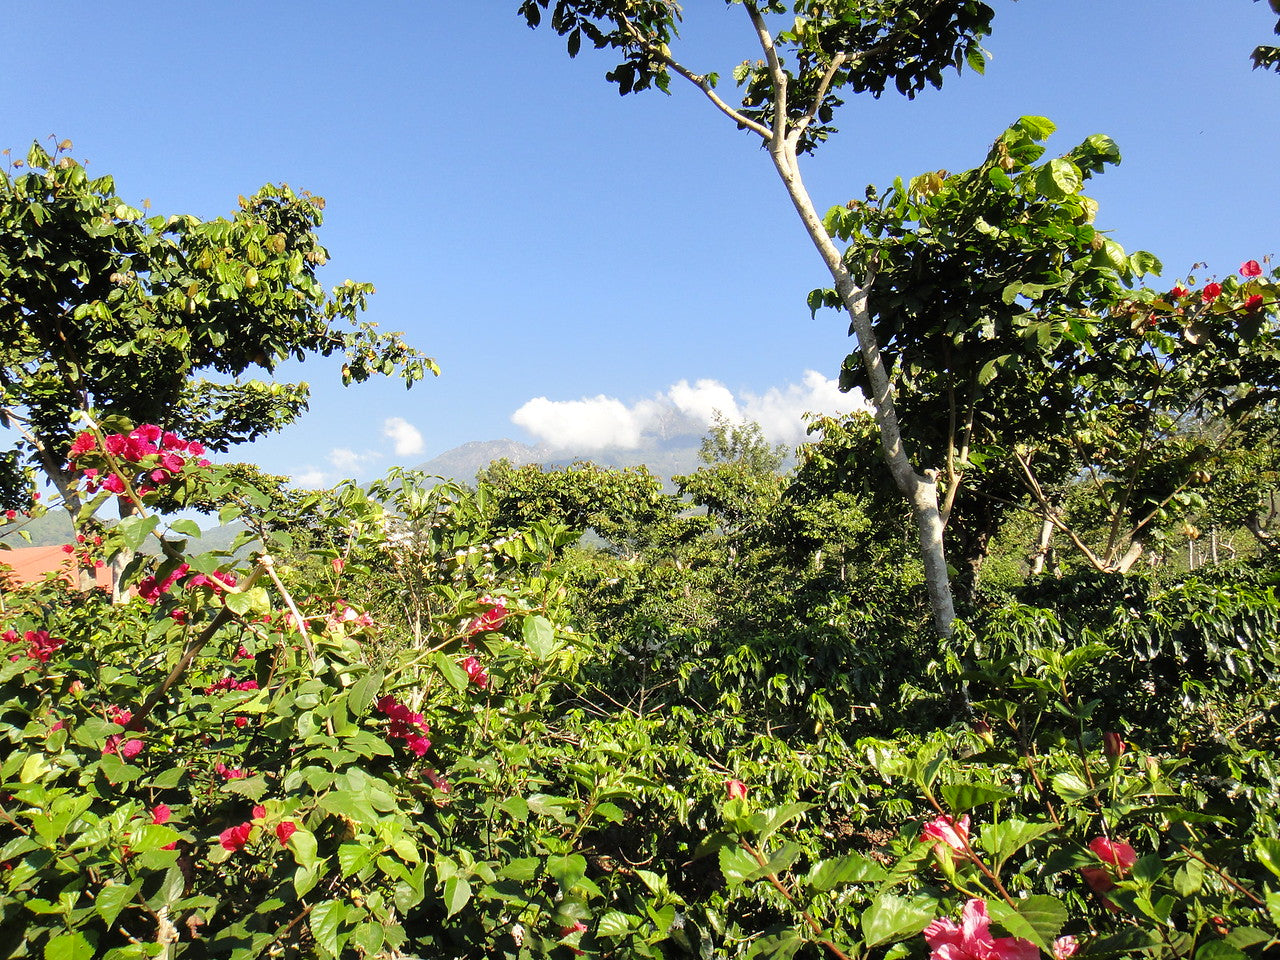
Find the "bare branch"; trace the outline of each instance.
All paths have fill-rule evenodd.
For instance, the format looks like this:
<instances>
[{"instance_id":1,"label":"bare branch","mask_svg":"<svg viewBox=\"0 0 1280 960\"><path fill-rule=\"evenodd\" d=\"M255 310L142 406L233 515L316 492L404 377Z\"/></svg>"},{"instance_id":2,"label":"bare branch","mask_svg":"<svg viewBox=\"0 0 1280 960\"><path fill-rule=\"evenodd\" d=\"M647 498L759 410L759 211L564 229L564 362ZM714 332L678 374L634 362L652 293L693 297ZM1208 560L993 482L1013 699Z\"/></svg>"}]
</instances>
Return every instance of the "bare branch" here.
<instances>
[{"instance_id":1,"label":"bare branch","mask_svg":"<svg viewBox=\"0 0 1280 960\"><path fill-rule=\"evenodd\" d=\"M743 5L757 34L758 40L765 55L768 68L775 87L774 104L773 131L771 139L778 144L784 142L786 135L786 121L788 102L788 78L782 66L771 34L755 3L750 0L746 0Z\"/></svg>"}]
</instances>

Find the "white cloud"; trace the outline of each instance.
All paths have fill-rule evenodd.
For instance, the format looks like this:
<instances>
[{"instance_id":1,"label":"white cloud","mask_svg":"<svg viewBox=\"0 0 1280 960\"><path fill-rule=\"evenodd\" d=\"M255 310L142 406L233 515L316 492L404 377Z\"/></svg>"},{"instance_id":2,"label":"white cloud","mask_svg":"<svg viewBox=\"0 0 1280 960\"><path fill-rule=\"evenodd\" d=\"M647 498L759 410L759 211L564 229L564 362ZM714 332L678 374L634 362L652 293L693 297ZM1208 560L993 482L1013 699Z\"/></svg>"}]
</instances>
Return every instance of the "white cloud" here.
<instances>
[{"instance_id":1,"label":"white cloud","mask_svg":"<svg viewBox=\"0 0 1280 960\"><path fill-rule=\"evenodd\" d=\"M327 459L332 466L339 471L354 472L365 464L380 458L379 454L370 451L362 452L357 452L348 448L334 448L328 455Z\"/></svg>"},{"instance_id":2,"label":"white cloud","mask_svg":"<svg viewBox=\"0 0 1280 960\"><path fill-rule=\"evenodd\" d=\"M658 396L628 405L618 399L603 395L579 400L554 401L542 396L528 401L513 414L511 420L550 446L588 451L610 448L635 449L649 438L702 434L718 413L731 421L757 420L770 441L798 444L806 438L803 416L807 412L835 415L867 408L860 395L840 393L837 382L815 371L805 371L801 383L772 388L761 395L744 392L736 397L730 389L716 380L679 381Z\"/></svg>"},{"instance_id":3,"label":"white cloud","mask_svg":"<svg viewBox=\"0 0 1280 960\"><path fill-rule=\"evenodd\" d=\"M309 469L295 475L292 479L293 484L304 489L321 489L329 486L328 474L323 471L315 469Z\"/></svg>"},{"instance_id":4,"label":"white cloud","mask_svg":"<svg viewBox=\"0 0 1280 960\"><path fill-rule=\"evenodd\" d=\"M619 400L601 395L572 401L553 401L543 396L529 400L512 415L512 421L552 446L588 450L615 448L632 449L639 446L643 432L652 415L653 403L644 401L629 408Z\"/></svg>"},{"instance_id":5,"label":"white cloud","mask_svg":"<svg viewBox=\"0 0 1280 960\"><path fill-rule=\"evenodd\" d=\"M424 442L420 431L406 420L399 417L390 417L384 421L383 434L393 440L395 455L403 457L421 454L424 449Z\"/></svg>"}]
</instances>

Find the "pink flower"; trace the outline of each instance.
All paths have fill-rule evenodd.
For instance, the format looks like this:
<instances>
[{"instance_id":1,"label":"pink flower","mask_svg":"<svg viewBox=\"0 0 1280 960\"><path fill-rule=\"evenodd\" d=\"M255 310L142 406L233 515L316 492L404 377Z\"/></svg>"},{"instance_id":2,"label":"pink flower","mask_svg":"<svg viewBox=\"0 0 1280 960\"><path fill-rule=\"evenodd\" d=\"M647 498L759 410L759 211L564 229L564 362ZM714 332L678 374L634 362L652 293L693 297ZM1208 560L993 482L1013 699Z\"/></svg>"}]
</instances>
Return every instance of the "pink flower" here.
<instances>
[{"instance_id":1,"label":"pink flower","mask_svg":"<svg viewBox=\"0 0 1280 960\"><path fill-rule=\"evenodd\" d=\"M958 822L948 815L943 814L926 824L921 836L921 841L936 841L935 850L944 846L955 852L967 857L967 843L969 834L970 818L966 813Z\"/></svg>"},{"instance_id":2,"label":"pink flower","mask_svg":"<svg viewBox=\"0 0 1280 960\"><path fill-rule=\"evenodd\" d=\"M247 777L248 773L244 769L227 767L224 763L218 762L215 766L215 771L226 780L242 779Z\"/></svg>"},{"instance_id":3,"label":"pink flower","mask_svg":"<svg viewBox=\"0 0 1280 960\"><path fill-rule=\"evenodd\" d=\"M1222 292L1221 284L1214 282L1206 285L1202 292L1202 298L1205 303L1211 302L1219 297Z\"/></svg>"},{"instance_id":4,"label":"pink flower","mask_svg":"<svg viewBox=\"0 0 1280 960\"><path fill-rule=\"evenodd\" d=\"M444 793L450 793L452 788L450 782L442 775L432 768L429 767L424 769L424 774L434 787Z\"/></svg>"},{"instance_id":5,"label":"pink flower","mask_svg":"<svg viewBox=\"0 0 1280 960\"><path fill-rule=\"evenodd\" d=\"M729 779L725 781L726 795L728 800L745 799L748 789L746 785L742 781L735 779Z\"/></svg>"},{"instance_id":6,"label":"pink flower","mask_svg":"<svg viewBox=\"0 0 1280 960\"><path fill-rule=\"evenodd\" d=\"M1039 950L1034 944L1024 939L1011 937L994 938L989 931L990 920L985 902L971 898L962 910L962 921L959 926L949 919L938 919L925 928L923 934L931 950L931 960L1039 960Z\"/></svg>"},{"instance_id":7,"label":"pink flower","mask_svg":"<svg viewBox=\"0 0 1280 960\"><path fill-rule=\"evenodd\" d=\"M1057 938L1052 945L1052 955L1055 960L1064 960L1075 955L1079 949L1079 943L1076 937L1068 935Z\"/></svg>"},{"instance_id":8,"label":"pink flower","mask_svg":"<svg viewBox=\"0 0 1280 960\"><path fill-rule=\"evenodd\" d=\"M162 803L155 806L152 810L152 824L162 825L168 822L171 817L171 809L166 805Z\"/></svg>"},{"instance_id":9,"label":"pink flower","mask_svg":"<svg viewBox=\"0 0 1280 960\"><path fill-rule=\"evenodd\" d=\"M490 597L486 596L479 599L479 603L489 605L489 609L473 619L467 628L468 635L474 636L480 633L497 631L501 628L508 614L507 608L500 602Z\"/></svg>"},{"instance_id":10,"label":"pink flower","mask_svg":"<svg viewBox=\"0 0 1280 960\"><path fill-rule=\"evenodd\" d=\"M265 819L266 815L266 808L262 805L255 805L252 809L252 815L253 819L258 820Z\"/></svg>"},{"instance_id":11,"label":"pink flower","mask_svg":"<svg viewBox=\"0 0 1280 960\"><path fill-rule=\"evenodd\" d=\"M1117 732L1103 732L1103 751L1105 756L1112 757L1117 757L1123 754L1127 748L1126 744Z\"/></svg>"},{"instance_id":12,"label":"pink flower","mask_svg":"<svg viewBox=\"0 0 1280 960\"><path fill-rule=\"evenodd\" d=\"M228 851L236 852L242 849L248 842L253 828L252 823L245 822L220 832L219 838L221 846Z\"/></svg>"},{"instance_id":13,"label":"pink flower","mask_svg":"<svg viewBox=\"0 0 1280 960\"><path fill-rule=\"evenodd\" d=\"M275 829L276 835L281 845L286 845L290 837L296 832L297 828L296 823L286 820L278 824Z\"/></svg>"},{"instance_id":14,"label":"pink flower","mask_svg":"<svg viewBox=\"0 0 1280 960\"><path fill-rule=\"evenodd\" d=\"M1250 260L1243 263L1239 269L1239 273L1243 276L1249 278L1260 277L1263 271L1257 260Z\"/></svg>"},{"instance_id":15,"label":"pink flower","mask_svg":"<svg viewBox=\"0 0 1280 960\"><path fill-rule=\"evenodd\" d=\"M127 726L132 719L132 712L115 705L109 705L106 711L109 720L123 727Z\"/></svg>"},{"instance_id":16,"label":"pink flower","mask_svg":"<svg viewBox=\"0 0 1280 960\"><path fill-rule=\"evenodd\" d=\"M244 660L253 659L253 655L249 653L247 649L244 645L240 645L232 657L233 662Z\"/></svg>"},{"instance_id":17,"label":"pink flower","mask_svg":"<svg viewBox=\"0 0 1280 960\"><path fill-rule=\"evenodd\" d=\"M102 483L102 488L112 493L119 494L123 494L125 490L125 486L121 477L115 474L109 474Z\"/></svg>"},{"instance_id":18,"label":"pink flower","mask_svg":"<svg viewBox=\"0 0 1280 960\"><path fill-rule=\"evenodd\" d=\"M201 443L192 441L187 447L187 452L196 457L200 457L206 452L206 448ZM208 461L201 461L201 466L207 466L209 465Z\"/></svg>"},{"instance_id":19,"label":"pink flower","mask_svg":"<svg viewBox=\"0 0 1280 960\"><path fill-rule=\"evenodd\" d=\"M1090 842L1089 848L1100 860L1114 868L1114 875L1122 877L1133 867L1137 860L1136 851L1128 843L1110 840L1104 837L1099 837ZM1112 870L1099 867L1082 867L1080 871L1086 882L1095 892L1104 893L1114 888L1115 884Z\"/></svg>"},{"instance_id":20,"label":"pink flower","mask_svg":"<svg viewBox=\"0 0 1280 960\"><path fill-rule=\"evenodd\" d=\"M157 425L151 424L144 424L139 426L129 435L131 439L140 440L153 444L160 440L162 435L162 430Z\"/></svg>"},{"instance_id":21,"label":"pink flower","mask_svg":"<svg viewBox=\"0 0 1280 960\"><path fill-rule=\"evenodd\" d=\"M462 665L470 680L475 684L482 689L487 687L489 680L487 673L476 657L472 656L466 658Z\"/></svg>"},{"instance_id":22,"label":"pink flower","mask_svg":"<svg viewBox=\"0 0 1280 960\"><path fill-rule=\"evenodd\" d=\"M75 459L80 455L95 450L97 446L96 440L92 433L85 431L81 431L77 436L73 442L69 452L70 459Z\"/></svg>"},{"instance_id":23,"label":"pink flower","mask_svg":"<svg viewBox=\"0 0 1280 960\"><path fill-rule=\"evenodd\" d=\"M63 552L69 554L74 554L76 547L72 544L66 544L61 547Z\"/></svg>"},{"instance_id":24,"label":"pink flower","mask_svg":"<svg viewBox=\"0 0 1280 960\"><path fill-rule=\"evenodd\" d=\"M339 574L343 572L345 565L345 561L341 558L332 558L331 563L334 571Z\"/></svg>"},{"instance_id":25,"label":"pink flower","mask_svg":"<svg viewBox=\"0 0 1280 960\"><path fill-rule=\"evenodd\" d=\"M143 750L144 744L138 739L123 740L123 734L116 734L108 737L103 749L104 756L118 754L125 759L131 759Z\"/></svg>"}]
</instances>

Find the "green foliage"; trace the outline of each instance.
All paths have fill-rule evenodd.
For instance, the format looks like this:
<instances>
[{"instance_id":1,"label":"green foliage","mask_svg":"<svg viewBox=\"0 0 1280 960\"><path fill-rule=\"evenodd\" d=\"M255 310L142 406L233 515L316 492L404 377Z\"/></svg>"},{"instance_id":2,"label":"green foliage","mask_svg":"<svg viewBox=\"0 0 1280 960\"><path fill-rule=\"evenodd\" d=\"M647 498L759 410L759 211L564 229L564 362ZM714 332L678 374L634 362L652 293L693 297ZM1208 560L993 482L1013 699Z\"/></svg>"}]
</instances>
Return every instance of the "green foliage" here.
<instances>
[{"instance_id":1,"label":"green foliage","mask_svg":"<svg viewBox=\"0 0 1280 960\"><path fill-rule=\"evenodd\" d=\"M70 155L71 143L65 140L50 153L38 145L0 174L0 353L4 417L22 426L22 452L65 491L70 481L61 471L76 411L130 417L135 423L180 424L186 436L216 450L275 431L296 419L307 406L307 385L238 379L256 366L270 373L286 358L342 355L344 383L397 373L411 384L436 366L401 340L356 320L373 288L350 280L327 293L315 275L328 256L316 237L323 200L270 184L241 202L233 216L204 222L190 215L150 216L119 198L111 176L94 178Z\"/></svg>"}]
</instances>

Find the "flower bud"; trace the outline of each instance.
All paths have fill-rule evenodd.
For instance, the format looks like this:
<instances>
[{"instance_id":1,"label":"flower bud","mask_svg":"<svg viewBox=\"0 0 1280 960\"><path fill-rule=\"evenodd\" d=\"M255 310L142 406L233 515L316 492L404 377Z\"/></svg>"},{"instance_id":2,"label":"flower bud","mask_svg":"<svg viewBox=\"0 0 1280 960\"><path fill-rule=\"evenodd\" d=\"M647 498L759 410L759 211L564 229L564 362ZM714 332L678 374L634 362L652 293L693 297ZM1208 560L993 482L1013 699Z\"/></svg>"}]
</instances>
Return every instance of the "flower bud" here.
<instances>
[{"instance_id":1,"label":"flower bud","mask_svg":"<svg viewBox=\"0 0 1280 960\"><path fill-rule=\"evenodd\" d=\"M1118 757L1126 751L1127 745L1117 732L1104 732L1102 736L1103 742L1103 751L1106 756L1111 757Z\"/></svg>"},{"instance_id":2,"label":"flower bud","mask_svg":"<svg viewBox=\"0 0 1280 960\"><path fill-rule=\"evenodd\" d=\"M730 779L725 782L727 800L745 799L747 792L747 787L742 781L735 779Z\"/></svg>"}]
</instances>

